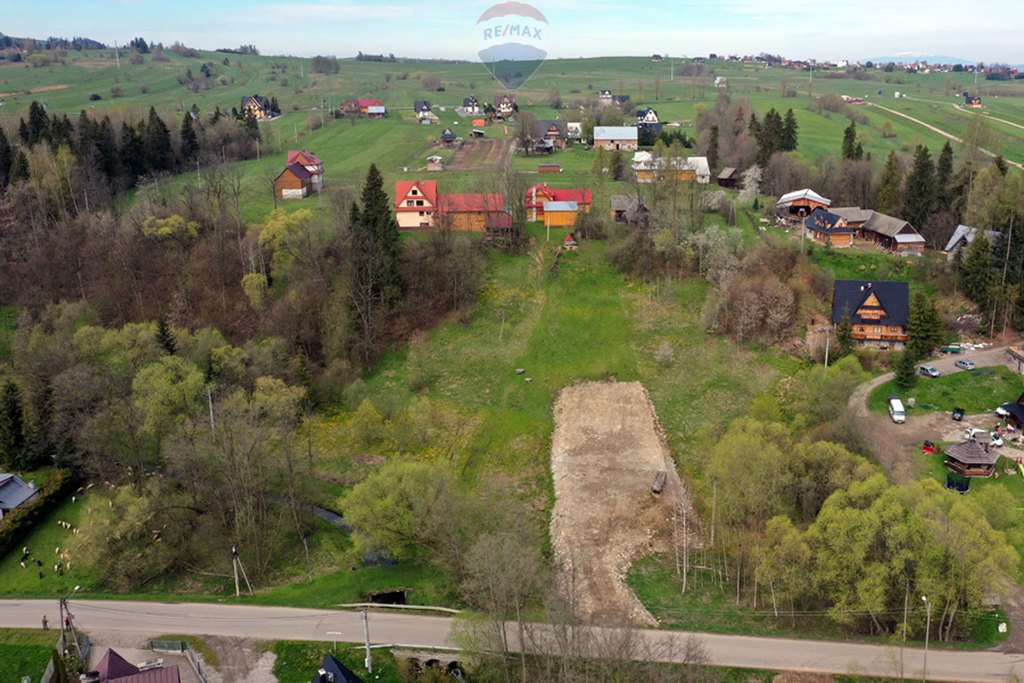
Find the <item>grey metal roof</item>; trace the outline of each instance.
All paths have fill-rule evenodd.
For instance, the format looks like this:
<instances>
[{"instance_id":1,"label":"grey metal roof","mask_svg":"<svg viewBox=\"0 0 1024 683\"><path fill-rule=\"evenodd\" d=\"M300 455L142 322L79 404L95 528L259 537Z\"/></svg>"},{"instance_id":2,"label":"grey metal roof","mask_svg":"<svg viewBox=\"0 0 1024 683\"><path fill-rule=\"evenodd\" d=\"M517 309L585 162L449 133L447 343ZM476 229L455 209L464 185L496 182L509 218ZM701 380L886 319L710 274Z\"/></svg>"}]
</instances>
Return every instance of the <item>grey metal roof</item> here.
<instances>
[{"instance_id":1,"label":"grey metal roof","mask_svg":"<svg viewBox=\"0 0 1024 683\"><path fill-rule=\"evenodd\" d=\"M543 208L545 212L559 212L578 211L578 203L573 201L553 201L549 202L544 202Z\"/></svg>"},{"instance_id":2,"label":"grey metal roof","mask_svg":"<svg viewBox=\"0 0 1024 683\"><path fill-rule=\"evenodd\" d=\"M638 129L633 126L598 126L594 128L594 137L595 141L602 140L638 140Z\"/></svg>"},{"instance_id":3,"label":"grey metal roof","mask_svg":"<svg viewBox=\"0 0 1024 683\"><path fill-rule=\"evenodd\" d=\"M0 509L5 510L12 510L34 496L38 493L38 489L29 485L16 475L6 473L0 475Z\"/></svg>"}]
</instances>

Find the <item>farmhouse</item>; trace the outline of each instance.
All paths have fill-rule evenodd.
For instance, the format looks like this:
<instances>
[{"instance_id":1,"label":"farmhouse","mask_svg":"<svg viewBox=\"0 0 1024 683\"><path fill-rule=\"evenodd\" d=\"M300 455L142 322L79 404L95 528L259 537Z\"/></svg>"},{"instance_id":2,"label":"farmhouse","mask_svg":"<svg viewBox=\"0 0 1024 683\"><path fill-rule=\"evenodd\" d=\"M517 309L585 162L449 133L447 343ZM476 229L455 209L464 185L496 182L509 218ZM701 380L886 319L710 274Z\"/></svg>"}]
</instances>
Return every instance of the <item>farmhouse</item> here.
<instances>
[{"instance_id":1,"label":"farmhouse","mask_svg":"<svg viewBox=\"0 0 1024 683\"><path fill-rule=\"evenodd\" d=\"M875 346L881 349L901 350L907 340L907 329L909 313L909 288L907 282L874 282L854 280L836 280L834 287L832 306L832 323L836 326L841 325L848 319L852 327L853 338L860 344Z\"/></svg>"},{"instance_id":2,"label":"farmhouse","mask_svg":"<svg viewBox=\"0 0 1024 683\"><path fill-rule=\"evenodd\" d=\"M504 196L500 194L440 194L438 198L438 209L436 219L438 226L449 230L462 231L484 232L491 217L506 215Z\"/></svg>"},{"instance_id":3,"label":"farmhouse","mask_svg":"<svg viewBox=\"0 0 1024 683\"><path fill-rule=\"evenodd\" d=\"M434 217L438 202L436 181L397 181L395 188L395 204L396 218L400 229L428 229L434 226Z\"/></svg>"},{"instance_id":4,"label":"farmhouse","mask_svg":"<svg viewBox=\"0 0 1024 683\"><path fill-rule=\"evenodd\" d=\"M526 190L525 203L530 221L537 221L543 219L545 212L545 202L573 202L577 204L578 212L589 213L592 203L592 193L590 189L558 189L552 188L542 183L538 183Z\"/></svg>"},{"instance_id":5,"label":"farmhouse","mask_svg":"<svg viewBox=\"0 0 1024 683\"><path fill-rule=\"evenodd\" d=\"M619 150L626 151L636 151L638 147L638 128L631 126L596 126L594 130L594 148L602 148L609 151Z\"/></svg>"},{"instance_id":6,"label":"farmhouse","mask_svg":"<svg viewBox=\"0 0 1024 683\"><path fill-rule=\"evenodd\" d=\"M840 216L822 209L815 209L804 223L807 236L816 242L825 245L829 245L835 248L848 248L853 246L854 230L848 226L846 220Z\"/></svg>"},{"instance_id":7,"label":"farmhouse","mask_svg":"<svg viewBox=\"0 0 1024 683\"><path fill-rule=\"evenodd\" d=\"M475 96L471 95L463 99L462 109L463 115L476 115L482 112L479 102Z\"/></svg>"},{"instance_id":8,"label":"farmhouse","mask_svg":"<svg viewBox=\"0 0 1024 683\"><path fill-rule=\"evenodd\" d=\"M242 97L240 110L244 116L251 116L257 119L263 119L271 117L273 114L271 110L271 101L268 99L257 94L254 95Z\"/></svg>"},{"instance_id":9,"label":"farmhouse","mask_svg":"<svg viewBox=\"0 0 1024 683\"><path fill-rule=\"evenodd\" d=\"M0 519L19 506L37 496L39 491L33 484L27 483L17 476L9 473L0 473Z\"/></svg>"},{"instance_id":10,"label":"farmhouse","mask_svg":"<svg viewBox=\"0 0 1024 683\"><path fill-rule=\"evenodd\" d=\"M873 210L865 210L858 207L838 207L830 211L844 218L849 226L855 230L859 239L876 244L883 249L899 256L919 256L923 254L926 241L908 222Z\"/></svg>"},{"instance_id":11,"label":"farmhouse","mask_svg":"<svg viewBox=\"0 0 1024 683\"><path fill-rule=\"evenodd\" d=\"M655 157L649 152L644 151L633 154L632 169L637 183L651 183L662 180L693 182L707 185L710 181L710 170L706 157Z\"/></svg>"},{"instance_id":12,"label":"farmhouse","mask_svg":"<svg viewBox=\"0 0 1024 683\"><path fill-rule=\"evenodd\" d=\"M310 183L310 189L317 192L323 188L323 162L315 155L305 150L290 150L287 156L287 166L296 163L301 165L311 174Z\"/></svg>"},{"instance_id":13,"label":"farmhouse","mask_svg":"<svg viewBox=\"0 0 1024 683\"><path fill-rule=\"evenodd\" d=\"M424 100L418 100L414 102L414 112L418 121L423 124L431 124L436 122L440 119L431 111L431 102Z\"/></svg>"},{"instance_id":14,"label":"farmhouse","mask_svg":"<svg viewBox=\"0 0 1024 683\"><path fill-rule=\"evenodd\" d=\"M660 135L662 131L662 125L656 111L652 107L647 107L637 111L637 125L639 129L651 131L654 135Z\"/></svg>"},{"instance_id":15,"label":"farmhouse","mask_svg":"<svg viewBox=\"0 0 1024 683\"><path fill-rule=\"evenodd\" d=\"M378 99L355 99L345 102L342 106L342 111L346 116L361 115L369 115L371 107L383 107L382 101Z\"/></svg>"},{"instance_id":16,"label":"farmhouse","mask_svg":"<svg viewBox=\"0 0 1024 683\"><path fill-rule=\"evenodd\" d=\"M300 163L289 163L285 168L275 179L274 183L277 199L301 199L307 196L313 189L312 182L313 174Z\"/></svg>"},{"instance_id":17,"label":"farmhouse","mask_svg":"<svg viewBox=\"0 0 1024 683\"><path fill-rule=\"evenodd\" d=\"M566 122L559 120L539 120L534 123L533 135L535 142L539 143L542 141L551 142L550 147L556 150L561 150L565 149L567 141L567 129Z\"/></svg>"},{"instance_id":18,"label":"farmhouse","mask_svg":"<svg viewBox=\"0 0 1024 683\"><path fill-rule=\"evenodd\" d=\"M951 261L961 252L974 241L978 234L978 229L964 224L959 224L943 250ZM1002 234L997 231L986 230L983 237L988 241L990 245L1001 238Z\"/></svg>"},{"instance_id":19,"label":"farmhouse","mask_svg":"<svg viewBox=\"0 0 1024 683\"><path fill-rule=\"evenodd\" d=\"M779 199L776 205L776 212L784 215L791 220L802 220L816 209L828 209L832 201L809 189L804 189L785 194Z\"/></svg>"}]
</instances>

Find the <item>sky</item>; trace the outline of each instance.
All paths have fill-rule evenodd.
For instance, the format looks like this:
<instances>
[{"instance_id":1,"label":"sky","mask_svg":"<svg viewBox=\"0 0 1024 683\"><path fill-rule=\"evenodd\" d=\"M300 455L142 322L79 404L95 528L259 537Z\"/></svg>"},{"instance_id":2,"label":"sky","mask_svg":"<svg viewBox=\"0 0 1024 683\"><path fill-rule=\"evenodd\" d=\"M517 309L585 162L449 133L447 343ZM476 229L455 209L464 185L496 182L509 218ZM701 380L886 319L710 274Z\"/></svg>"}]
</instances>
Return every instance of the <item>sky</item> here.
<instances>
[{"instance_id":1,"label":"sky","mask_svg":"<svg viewBox=\"0 0 1024 683\"><path fill-rule=\"evenodd\" d=\"M1019 0L991 0L975 5L952 0L667 0L533 0L531 4L546 17L541 41L549 58L663 54L681 57L721 53L755 54L761 51L796 58L863 60L883 55L943 55L977 61L1024 64L1024 8ZM254 43L262 54L354 56L357 51L423 58L475 59L482 40L477 20L494 2L463 1L455 3L399 0L67 0L0 1L0 32L20 37L85 36L110 44L139 36L168 45L176 40L205 50Z\"/></svg>"}]
</instances>

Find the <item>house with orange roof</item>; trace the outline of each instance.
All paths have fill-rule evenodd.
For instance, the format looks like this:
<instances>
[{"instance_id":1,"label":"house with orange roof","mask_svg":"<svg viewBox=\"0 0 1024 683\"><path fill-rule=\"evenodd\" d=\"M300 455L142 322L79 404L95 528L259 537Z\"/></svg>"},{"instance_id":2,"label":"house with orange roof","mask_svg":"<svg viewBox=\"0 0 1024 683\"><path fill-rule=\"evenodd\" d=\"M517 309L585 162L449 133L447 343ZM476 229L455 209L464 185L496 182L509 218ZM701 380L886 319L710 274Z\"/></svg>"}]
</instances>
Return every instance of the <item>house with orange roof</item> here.
<instances>
[{"instance_id":1,"label":"house with orange roof","mask_svg":"<svg viewBox=\"0 0 1024 683\"><path fill-rule=\"evenodd\" d=\"M547 202L574 202L577 206L577 211L581 213L589 213L592 205L592 191L588 189L560 189L552 188L543 183L538 183L529 188L526 192L525 203L528 213L528 220L533 221L543 220L545 210L543 205Z\"/></svg>"},{"instance_id":2,"label":"house with orange roof","mask_svg":"<svg viewBox=\"0 0 1024 683\"><path fill-rule=\"evenodd\" d=\"M438 226L449 230L462 231L484 232L487 228L489 219L495 218L506 214L505 200L503 195L494 193L468 193L464 194L442 194L438 196L438 205L437 222Z\"/></svg>"},{"instance_id":3,"label":"house with orange roof","mask_svg":"<svg viewBox=\"0 0 1024 683\"><path fill-rule=\"evenodd\" d=\"M347 116L369 115L371 108L383 107L382 101L378 99L353 99L342 104L342 113Z\"/></svg>"},{"instance_id":4,"label":"house with orange roof","mask_svg":"<svg viewBox=\"0 0 1024 683\"><path fill-rule=\"evenodd\" d=\"M323 186L323 163L321 159L314 154L305 150L289 150L287 156L287 161L285 165L300 164L311 174L310 183L312 191L320 191Z\"/></svg>"},{"instance_id":5,"label":"house with orange roof","mask_svg":"<svg viewBox=\"0 0 1024 683\"><path fill-rule=\"evenodd\" d=\"M414 181L397 181L395 188L395 208L397 221L400 229L412 230L433 228L435 223L435 216L438 206L437 182L432 180L425 181L418 180Z\"/></svg>"}]
</instances>

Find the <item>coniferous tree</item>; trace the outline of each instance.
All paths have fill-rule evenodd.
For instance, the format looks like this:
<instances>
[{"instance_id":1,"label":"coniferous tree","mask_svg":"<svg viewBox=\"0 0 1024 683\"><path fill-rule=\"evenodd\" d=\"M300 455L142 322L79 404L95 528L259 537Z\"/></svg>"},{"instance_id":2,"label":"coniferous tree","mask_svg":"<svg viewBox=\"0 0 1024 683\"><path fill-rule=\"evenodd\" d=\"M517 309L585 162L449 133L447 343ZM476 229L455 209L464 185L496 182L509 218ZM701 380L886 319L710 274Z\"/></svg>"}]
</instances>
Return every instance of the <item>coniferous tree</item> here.
<instances>
[{"instance_id":1,"label":"coniferous tree","mask_svg":"<svg viewBox=\"0 0 1024 683\"><path fill-rule=\"evenodd\" d=\"M915 294L911 304L908 322L908 335L907 352L914 358L915 362L928 356L946 341L946 333L943 322L933 302L924 292L919 290Z\"/></svg>"},{"instance_id":2,"label":"coniferous tree","mask_svg":"<svg viewBox=\"0 0 1024 683\"><path fill-rule=\"evenodd\" d=\"M858 139L856 125L855 121L851 120L850 125L844 130L844 134L842 146L842 158L845 160L859 160L863 158L863 149L861 144Z\"/></svg>"},{"instance_id":3,"label":"coniferous tree","mask_svg":"<svg viewBox=\"0 0 1024 683\"><path fill-rule=\"evenodd\" d=\"M156 336L156 341L166 355L175 355L177 352L176 340L172 330L167 323L165 318L159 318Z\"/></svg>"},{"instance_id":4,"label":"coniferous tree","mask_svg":"<svg viewBox=\"0 0 1024 683\"><path fill-rule=\"evenodd\" d=\"M29 145L30 135L28 125L23 117L19 120L18 133L18 137L22 145Z\"/></svg>"},{"instance_id":5,"label":"coniferous tree","mask_svg":"<svg viewBox=\"0 0 1024 683\"><path fill-rule=\"evenodd\" d=\"M772 155L781 148L784 124L782 118L773 107L766 114L760 126L759 133L757 137L758 149L756 160L757 165L766 168Z\"/></svg>"},{"instance_id":6,"label":"coniferous tree","mask_svg":"<svg viewBox=\"0 0 1024 683\"><path fill-rule=\"evenodd\" d=\"M719 169L719 137L720 133L718 125L712 125L710 130L708 147L707 152L707 158L711 174L716 175Z\"/></svg>"},{"instance_id":7,"label":"coniferous tree","mask_svg":"<svg viewBox=\"0 0 1024 683\"><path fill-rule=\"evenodd\" d=\"M9 178L11 169L14 159L14 151L10 144L2 127L0 127L0 191L6 188L9 183Z\"/></svg>"},{"instance_id":8,"label":"coniferous tree","mask_svg":"<svg viewBox=\"0 0 1024 683\"><path fill-rule=\"evenodd\" d=\"M13 184L17 182L28 181L30 178L30 169L27 156L23 150L19 150L12 164L9 176L9 182Z\"/></svg>"},{"instance_id":9,"label":"coniferous tree","mask_svg":"<svg viewBox=\"0 0 1024 683\"><path fill-rule=\"evenodd\" d=\"M29 456L24 419L24 412L19 387L12 381L7 381L4 385L2 395L0 399L0 462L5 463L13 469L25 469L29 463Z\"/></svg>"},{"instance_id":10,"label":"coniferous tree","mask_svg":"<svg viewBox=\"0 0 1024 683\"><path fill-rule=\"evenodd\" d=\"M112 179L118 176L121 170L121 164L112 124L109 117L105 116L95 129L94 147L100 169L107 177Z\"/></svg>"},{"instance_id":11,"label":"coniferous tree","mask_svg":"<svg viewBox=\"0 0 1024 683\"><path fill-rule=\"evenodd\" d=\"M74 128L66 114L59 117L55 116L50 119L49 135L48 135L51 146L55 149L61 146L66 146L71 147Z\"/></svg>"},{"instance_id":12,"label":"coniferous tree","mask_svg":"<svg viewBox=\"0 0 1024 683\"><path fill-rule=\"evenodd\" d=\"M783 126L782 138L780 147L782 151L795 151L798 146L798 124L793 109L789 108L786 113Z\"/></svg>"},{"instance_id":13,"label":"coniferous tree","mask_svg":"<svg viewBox=\"0 0 1024 683\"><path fill-rule=\"evenodd\" d=\"M888 156L881 177L877 203L877 208L880 212L891 215L899 215L902 202L903 188L902 167L894 149Z\"/></svg>"},{"instance_id":14,"label":"coniferous tree","mask_svg":"<svg viewBox=\"0 0 1024 683\"><path fill-rule=\"evenodd\" d=\"M26 142L30 147L40 142L49 139L50 129L49 118L46 111L40 103L36 101L32 101L29 108L29 115L27 127L28 138Z\"/></svg>"},{"instance_id":15,"label":"coniferous tree","mask_svg":"<svg viewBox=\"0 0 1024 683\"><path fill-rule=\"evenodd\" d=\"M143 141L140 131L134 126L127 122L123 122L121 130L121 160L133 184L138 177L146 172L147 166Z\"/></svg>"},{"instance_id":16,"label":"coniferous tree","mask_svg":"<svg viewBox=\"0 0 1024 683\"><path fill-rule=\"evenodd\" d=\"M371 165L361 195L362 209L354 203L351 210L351 271L350 304L356 352L367 366L377 350L388 314L399 302L402 295L401 246L397 223L391 212L391 204L383 186L383 178L375 165Z\"/></svg>"},{"instance_id":17,"label":"coniferous tree","mask_svg":"<svg viewBox=\"0 0 1024 683\"><path fill-rule=\"evenodd\" d=\"M144 124L140 124L140 129L144 129L144 146L146 162L151 171L167 171L173 168L174 160L169 131L166 125L156 112L154 106L149 109L148 121Z\"/></svg>"},{"instance_id":18,"label":"coniferous tree","mask_svg":"<svg viewBox=\"0 0 1024 683\"><path fill-rule=\"evenodd\" d=\"M904 218L917 228L923 227L934 211L936 199L935 174L935 168L928 148L918 144L915 152L913 164L906 183L905 197Z\"/></svg>"},{"instance_id":19,"label":"coniferous tree","mask_svg":"<svg viewBox=\"0 0 1024 683\"><path fill-rule=\"evenodd\" d=\"M47 463L55 454L55 449L52 438L53 426L53 413L54 395L52 383L47 381L43 388L33 400L33 422L31 430L32 441L31 445L33 464L37 465Z\"/></svg>"},{"instance_id":20,"label":"coniferous tree","mask_svg":"<svg viewBox=\"0 0 1024 683\"><path fill-rule=\"evenodd\" d=\"M216 106L214 111L211 115L210 120L210 124L213 125L217 123L221 119L225 116L221 110L220 111L219 106Z\"/></svg>"},{"instance_id":21,"label":"coniferous tree","mask_svg":"<svg viewBox=\"0 0 1024 683\"><path fill-rule=\"evenodd\" d=\"M991 248L983 234L978 234L967 248L960 271L959 278L961 290L967 298L984 309L988 305L991 288L995 285L997 273L993 262Z\"/></svg>"},{"instance_id":22,"label":"coniferous tree","mask_svg":"<svg viewBox=\"0 0 1024 683\"><path fill-rule=\"evenodd\" d=\"M915 365L916 361L912 354L907 350L900 354L894 365L894 383L900 390L905 392L910 390L916 385L917 377Z\"/></svg>"},{"instance_id":23,"label":"coniferous tree","mask_svg":"<svg viewBox=\"0 0 1024 683\"><path fill-rule=\"evenodd\" d=\"M195 130L193 116L192 112L186 112L182 121L181 134L181 152L182 158L188 161L193 159L198 152L199 148L198 138Z\"/></svg>"},{"instance_id":24,"label":"coniferous tree","mask_svg":"<svg viewBox=\"0 0 1024 683\"><path fill-rule=\"evenodd\" d=\"M993 165L1000 173L1004 178L1008 174L1009 167L1004 157L1001 154L996 156L993 160Z\"/></svg>"},{"instance_id":25,"label":"coniferous tree","mask_svg":"<svg viewBox=\"0 0 1024 683\"><path fill-rule=\"evenodd\" d=\"M954 168L954 159L953 150L948 139L942 149L936 163L935 185L936 193L936 210L941 211L949 211L952 200L952 187Z\"/></svg>"},{"instance_id":26,"label":"coniferous tree","mask_svg":"<svg viewBox=\"0 0 1024 683\"><path fill-rule=\"evenodd\" d=\"M761 125L755 112L752 111L748 123L748 130L752 138L756 140L760 139L761 129Z\"/></svg>"},{"instance_id":27,"label":"coniferous tree","mask_svg":"<svg viewBox=\"0 0 1024 683\"><path fill-rule=\"evenodd\" d=\"M850 355L856 349L856 341L853 335L853 329L849 316L844 316L842 323L838 326L837 331L836 339L838 347L837 359Z\"/></svg>"}]
</instances>

